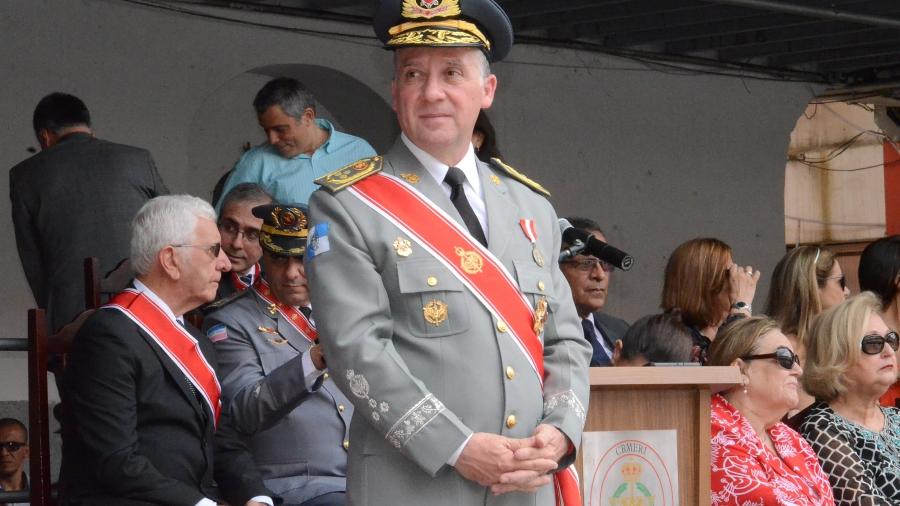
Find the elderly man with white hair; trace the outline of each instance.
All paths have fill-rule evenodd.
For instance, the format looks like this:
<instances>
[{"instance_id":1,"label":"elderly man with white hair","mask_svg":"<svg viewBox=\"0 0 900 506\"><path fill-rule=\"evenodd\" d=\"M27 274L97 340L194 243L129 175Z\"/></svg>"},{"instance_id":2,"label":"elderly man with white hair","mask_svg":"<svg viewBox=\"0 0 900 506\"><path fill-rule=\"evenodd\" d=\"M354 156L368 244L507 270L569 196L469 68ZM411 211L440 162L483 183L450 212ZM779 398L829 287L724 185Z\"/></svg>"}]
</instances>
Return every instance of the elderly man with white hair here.
<instances>
[{"instance_id":1,"label":"elderly man with white hair","mask_svg":"<svg viewBox=\"0 0 900 506\"><path fill-rule=\"evenodd\" d=\"M182 315L214 298L221 276L231 266L221 247L213 208L203 200L186 194L153 198L140 209L132 223L131 260L136 276L132 285L91 316L76 335L65 375L63 399L68 415L61 478L61 503L85 505L104 504L131 505L154 504L212 506L225 500L232 505L273 504L246 449L233 433L219 402L220 388L216 377L214 348L207 338L183 321Z\"/></svg>"}]
</instances>

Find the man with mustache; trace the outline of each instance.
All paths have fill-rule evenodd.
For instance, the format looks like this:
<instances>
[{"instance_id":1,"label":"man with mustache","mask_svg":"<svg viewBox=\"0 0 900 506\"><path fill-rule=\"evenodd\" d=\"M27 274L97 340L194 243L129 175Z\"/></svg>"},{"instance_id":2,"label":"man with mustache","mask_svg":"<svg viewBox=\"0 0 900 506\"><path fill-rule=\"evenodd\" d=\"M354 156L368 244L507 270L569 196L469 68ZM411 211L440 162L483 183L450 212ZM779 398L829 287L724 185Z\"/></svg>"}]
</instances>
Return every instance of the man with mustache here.
<instances>
[{"instance_id":1,"label":"man with mustache","mask_svg":"<svg viewBox=\"0 0 900 506\"><path fill-rule=\"evenodd\" d=\"M621 339L628 329L628 324L623 320L601 312L608 298L609 283L613 268L611 264L590 255L579 254L560 263L560 268L569 283L577 312L582 319L582 326L585 338L592 345L593 353L590 366L611 366L615 341ZM574 228L588 231L597 239L606 243L606 238L597 223L586 218L570 217L568 220ZM568 248L572 245L562 242L561 251Z\"/></svg>"},{"instance_id":2,"label":"man with mustache","mask_svg":"<svg viewBox=\"0 0 900 506\"><path fill-rule=\"evenodd\" d=\"M312 320L311 308L303 261L308 231L307 209L303 206L270 204L256 207L251 212L262 223L259 241L262 251L263 275L259 282L204 319L204 328L209 339L215 343L224 398L229 405L236 429L246 441L267 486L284 499L284 506L340 506L344 504L349 423L353 410L352 405L325 372L325 363Z\"/></svg>"}]
</instances>

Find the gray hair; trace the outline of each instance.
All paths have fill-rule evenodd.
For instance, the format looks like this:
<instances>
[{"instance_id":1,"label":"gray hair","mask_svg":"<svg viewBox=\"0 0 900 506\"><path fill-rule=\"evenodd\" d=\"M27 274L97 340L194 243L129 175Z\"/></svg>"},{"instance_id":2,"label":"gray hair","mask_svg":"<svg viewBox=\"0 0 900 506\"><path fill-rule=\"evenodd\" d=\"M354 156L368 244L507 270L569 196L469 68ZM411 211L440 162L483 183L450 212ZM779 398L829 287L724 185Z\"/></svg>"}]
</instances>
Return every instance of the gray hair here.
<instances>
[{"instance_id":1,"label":"gray hair","mask_svg":"<svg viewBox=\"0 0 900 506\"><path fill-rule=\"evenodd\" d=\"M258 92L253 102L257 115L261 115L272 106L279 106L287 115L296 119L300 119L307 108L312 109L315 113L315 99L311 92L299 81L292 78L280 77L269 81Z\"/></svg>"},{"instance_id":2,"label":"gray hair","mask_svg":"<svg viewBox=\"0 0 900 506\"><path fill-rule=\"evenodd\" d=\"M274 198L262 187L259 184L246 182L247 183L241 183L233 187L223 198L220 210L223 211L230 205L243 203L247 202L265 204L269 204L274 202Z\"/></svg>"},{"instance_id":3,"label":"gray hair","mask_svg":"<svg viewBox=\"0 0 900 506\"><path fill-rule=\"evenodd\" d=\"M197 197L189 195L166 195L151 199L142 206L132 221L131 254L131 262L134 272L139 275L149 274L159 252L168 245L187 243L192 239L198 218L205 218L215 222L216 218L215 211L209 203Z\"/></svg>"},{"instance_id":4,"label":"gray hair","mask_svg":"<svg viewBox=\"0 0 900 506\"><path fill-rule=\"evenodd\" d=\"M482 80L486 78L491 74L491 70L490 63L486 55L482 50L478 50L479 59L479 63L481 68L481 74ZM397 57L399 51L395 50L393 56L394 70L396 79L397 65Z\"/></svg>"}]
</instances>

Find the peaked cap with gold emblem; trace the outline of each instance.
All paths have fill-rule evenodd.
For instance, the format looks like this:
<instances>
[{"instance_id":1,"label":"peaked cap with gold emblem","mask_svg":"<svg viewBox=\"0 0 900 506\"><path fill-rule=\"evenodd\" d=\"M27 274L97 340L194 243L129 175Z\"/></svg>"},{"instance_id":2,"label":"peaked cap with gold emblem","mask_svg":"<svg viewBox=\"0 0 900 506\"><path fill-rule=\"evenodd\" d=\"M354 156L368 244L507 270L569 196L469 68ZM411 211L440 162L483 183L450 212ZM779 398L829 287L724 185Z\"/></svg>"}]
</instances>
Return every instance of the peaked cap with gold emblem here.
<instances>
[{"instance_id":1,"label":"peaked cap with gold emblem","mask_svg":"<svg viewBox=\"0 0 900 506\"><path fill-rule=\"evenodd\" d=\"M304 257L309 229L308 210L306 206L295 204L268 204L254 207L252 211L254 216L263 220L259 241L262 248L277 255L296 257Z\"/></svg>"},{"instance_id":2,"label":"peaked cap with gold emblem","mask_svg":"<svg viewBox=\"0 0 900 506\"><path fill-rule=\"evenodd\" d=\"M477 47L483 50L492 62L501 61L508 53L513 43L513 29L508 16L494 0L383 0L374 17L373 26L377 36L388 49L413 46L454 47Z\"/></svg>"}]
</instances>

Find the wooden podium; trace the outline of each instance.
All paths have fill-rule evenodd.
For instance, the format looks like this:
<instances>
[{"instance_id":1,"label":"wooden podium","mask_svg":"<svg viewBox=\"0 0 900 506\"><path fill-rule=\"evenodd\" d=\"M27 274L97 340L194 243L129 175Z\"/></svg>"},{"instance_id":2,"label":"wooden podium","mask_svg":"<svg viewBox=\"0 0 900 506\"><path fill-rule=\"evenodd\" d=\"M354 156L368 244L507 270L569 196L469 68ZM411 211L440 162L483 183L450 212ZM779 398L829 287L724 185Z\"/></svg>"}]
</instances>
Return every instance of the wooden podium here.
<instances>
[{"instance_id":1,"label":"wooden podium","mask_svg":"<svg viewBox=\"0 0 900 506\"><path fill-rule=\"evenodd\" d=\"M677 433L679 500L681 506L708 506L710 501L710 398L711 394L741 383L738 367L675 366L669 367L590 367L590 404L584 431L616 431L676 429ZM580 456L577 463L579 474L584 479L582 462Z\"/></svg>"}]
</instances>

